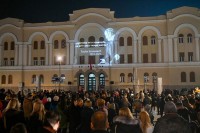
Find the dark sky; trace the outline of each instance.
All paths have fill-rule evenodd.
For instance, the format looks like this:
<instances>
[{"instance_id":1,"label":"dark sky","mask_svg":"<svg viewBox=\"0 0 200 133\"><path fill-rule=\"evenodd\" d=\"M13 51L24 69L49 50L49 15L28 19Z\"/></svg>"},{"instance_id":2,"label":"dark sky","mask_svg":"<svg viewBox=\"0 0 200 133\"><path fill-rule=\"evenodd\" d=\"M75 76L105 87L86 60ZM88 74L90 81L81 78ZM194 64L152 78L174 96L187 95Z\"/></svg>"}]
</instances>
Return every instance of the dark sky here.
<instances>
[{"instance_id":1,"label":"dark sky","mask_svg":"<svg viewBox=\"0 0 200 133\"><path fill-rule=\"evenodd\" d=\"M166 14L166 12L172 9L183 6L188 6L200 8L200 0L1 0L0 5L0 19L6 18L8 17L17 18L25 20L25 22L44 22L51 21L55 22L66 21L69 19L69 14L73 13L74 10L82 9L87 8L110 8L111 11L115 11L115 17L118 18L125 18L137 16L155 16L162 15Z\"/></svg>"}]
</instances>

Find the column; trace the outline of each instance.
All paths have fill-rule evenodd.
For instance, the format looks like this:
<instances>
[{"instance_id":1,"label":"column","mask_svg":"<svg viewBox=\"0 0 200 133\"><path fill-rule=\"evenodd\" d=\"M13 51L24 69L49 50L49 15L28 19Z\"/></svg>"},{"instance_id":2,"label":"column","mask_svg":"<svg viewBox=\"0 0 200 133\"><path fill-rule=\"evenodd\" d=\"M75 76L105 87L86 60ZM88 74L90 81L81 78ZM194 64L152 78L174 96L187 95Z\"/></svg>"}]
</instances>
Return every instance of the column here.
<instances>
[{"instance_id":1,"label":"column","mask_svg":"<svg viewBox=\"0 0 200 133\"><path fill-rule=\"evenodd\" d=\"M4 46L0 45L0 66L2 66L2 61L3 61L2 57L3 51L3 47Z\"/></svg>"},{"instance_id":2,"label":"column","mask_svg":"<svg viewBox=\"0 0 200 133\"><path fill-rule=\"evenodd\" d=\"M177 62L178 62L178 58L177 49L177 38L174 38L174 61Z\"/></svg>"},{"instance_id":3,"label":"column","mask_svg":"<svg viewBox=\"0 0 200 133\"><path fill-rule=\"evenodd\" d=\"M70 43L67 43L66 46L66 64L69 65L70 59Z\"/></svg>"},{"instance_id":4,"label":"column","mask_svg":"<svg viewBox=\"0 0 200 133\"><path fill-rule=\"evenodd\" d=\"M24 57L23 52L23 45L21 43L19 46L19 53L18 64L19 66L23 65L23 55Z\"/></svg>"},{"instance_id":5,"label":"column","mask_svg":"<svg viewBox=\"0 0 200 133\"><path fill-rule=\"evenodd\" d=\"M165 39L167 38L163 39L163 51L164 63L165 63L169 61L169 51L167 43L167 39Z\"/></svg>"},{"instance_id":6,"label":"column","mask_svg":"<svg viewBox=\"0 0 200 133\"><path fill-rule=\"evenodd\" d=\"M49 44L47 43L45 43L46 52L45 50L46 53L45 54L45 65L48 66L49 62Z\"/></svg>"},{"instance_id":7,"label":"column","mask_svg":"<svg viewBox=\"0 0 200 133\"><path fill-rule=\"evenodd\" d=\"M171 46L173 46L172 42L172 38L168 38L168 45L169 55L168 53L169 58L169 62L173 62L173 47Z\"/></svg>"},{"instance_id":8,"label":"column","mask_svg":"<svg viewBox=\"0 0 200 133\"><path fill-rule=\"evenodd\" d=\"M159 39L158 42L158 62L161 63L162 61L161 46L161 39Z\"/></svg>"},{"instance_id":9,"label":"column","mask_svg":"<svg viewBox=\"0 0 200 133\"><path fill-rule=\"evenodd\" d=\"M18 44L16 44L15 47L15 63L14 63L16 67L18 64Z\"/></svg>"},{"instance_id":10,"label":"column","mask_svg":"<svg viewBox=\"0 0 200 133\"><path fill-rule=\"evenodd\" d=\"M137 63L137 40L133 40L133 52L134 56L133 54L134 59L133 62L136 63Z\"/></svg>"},{"instance_id":11,"label":"column","mask_svg":"<svg viewBox=\"0 0 200 133\"><path fill-rule=\"evenodd\" d=\"M28 52L27 49L27 45L23 45L23 65L25 65L26 67L27 63L27 55L28 57L27 52Z\"/></svg>"},{"instance_id":12,"label":"column","mask_svg":"<svg viewBox=\"0 0 200 133\"><path fill-rule=\"evenodd\" d=\"M138 62L141 63L142 62L141 57L141 40L138 40Z\"/></svg>"},{"instance_id":13,"label":"column","mask_svg":"<svg viewBox=\"0 0 200 133\"><path fill-rule=\"evenodd\" d=\"M53 60L52 51L53 53L52 49L53 45L52 47L52 43L49 43L49 65L52 65L52 58Z\"/></svg>"},{"instance_id":14,"label":"column","mask_svg":"<svg viewBox=\"0 0 200 133\"><path fill-rule=\"evenodd\" d=\"M32 56L32 45L30 44L28 45L29 51L29 53L28 58L29 56L28 61L28 65L31 66Z\"/></svg>"},{"instance_id":15,"label":"column","mask_svg":"<svg viewBox=\"0 0 200 133\"><path fill-rule=\"evenodd\" d=\"M77 63L76 60L77 56L76 58L77 52L76 53L77 49L75 46L75 43L71 42L70 43L70 53L71 51L70 56L70 64L73 64ZM75 52L75 50L76 50L76 51Z\"/></svg>"},{"instance_id":16,"label":"column","mask_svg":"<svg viewBox=\"0 0 200 133\"><path fill-rule=\"evenodd\" d=\"M199 38L195 38L195 41L196 45L195 43L196 47L196 61L199 61L199 51L200 53L199 48Z\"/></svg>"}]
</instances>

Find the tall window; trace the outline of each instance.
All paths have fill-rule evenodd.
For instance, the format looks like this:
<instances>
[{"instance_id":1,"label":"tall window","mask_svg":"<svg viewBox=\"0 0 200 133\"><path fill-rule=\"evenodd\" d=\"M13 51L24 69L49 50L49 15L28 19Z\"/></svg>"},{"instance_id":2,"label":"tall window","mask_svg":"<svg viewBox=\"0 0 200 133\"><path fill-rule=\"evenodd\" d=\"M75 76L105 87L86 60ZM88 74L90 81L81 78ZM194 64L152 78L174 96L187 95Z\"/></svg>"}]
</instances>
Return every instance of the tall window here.
<instances>
[{"instance_id":1,"label":"tall window","mask_svg":"<svg viewBox=\"0 0 200 133\"><path fill-rule=\"evenodd\" d=\"M128 82L133 82L133 75L134 74L130 73L128 75Z\"/></svg>"},{"instance_id":2,"label":"tall window","mask_svg":"<svg viewBox=\"0 0 200 133\"><path fill-rule=\"evenodd\" d=\"M36 75L32 75L32 83L33 85L36 81Z\"/></svg>"},{"instance_id":3,"label":"tall window","mask_svg":"<svg viewBox=\"0 0 200 133\"><path fill-rule=\"evenodd\" d=\"M8 58L4 58L4 63L3 61L4 65L4 66L8 66Z\"/></svg>"},{"instance_id":4,"label":"tall window","mask_svg":"<svg viewBox=\"0 0 200 133\"><path fill-rule=\"evenodd\" d=\"M38 58L37 57L33 57L33 65L36 66L38 65Z\"/></svg>"},{"instance_id":5,"label":"tall window","mask_svg":"<svg viewBox=\"0 0 200 133\"><path fill-rule=\"evenodd\" d=\"M81 74L79 76L79 84L80 86L84 86L85 82L84 80L84 76L85 75Z\"/></svg>"},{"instance_id":6,"label":"tall window","mask_svg":"<svg viewBox=\"0 0 200 133\"><path fill-rule=\"evenodd\" d=\"M9 75L8 78L8 84L12 84L13 82L13 80L12 75Z\"/></svg>"},{"instance_id":7,"label":"tall window","mask_svg":"<svg viewBox=\"0 0 200 133\"><path fill-rule=\"evenodd\" d=\"M188 43L192 43L192 34L188 34L187 37L187 41Z\"/></svg>"},{"instance_id":8,"label":"tall window","mask_svg":"<svg viewBox=\"0 0 200 133\"><path fill-rule=\"evenodd\" d=\"M127 39L127 46L132 46L132 37L129 36Z\"/></svg>"},{"instance_id":9,"label":"tall window","mask_svg":"<svg viewBox=\"0 0 200 133\"><path fill-rule=\"evenodd\" d=\"M88 59L88 63L93 64L95 64L95 56L89 56Z\"/></svg>"},{"instance_id":10,"label":"tall window","mask_svg":"<svg viewBox=\"0 0 200 133\"><path fill-rule=\"evenodd\" d=\"M152 63L156 63L156 53L152 53L151 56L151 61Z\"/></svg>"},{"instance_id":11,"label":"tall window","mask_svg":"<svg viewBox=\"0 0 200 133\"><path fill-rule=\"evenodd\" d=\"M125 75L126 74L122 73L120 75L120 82L125 82Z\"/></svg>"},{"instance_id":12,"label":"tall window","mask_svg":"<svg viewBox=\"0 0 200 133\"><path fill-rule=\"evenodd\" d=\"M80 56L80 64L84 64L85 62L85 56Z\"/></svg>"},{"instance_id":13,"label":"tall window","mask_svg":"<svg viewBox=\"0 0 200 133\"><path fill-rule=\"evenodd\" d=\"M180 52L179 55L179 61L182 62L184 61L184 52Z\"/></svg>"},{"instance_id":14,"label":"tall window","mask_svg":"<svg viewBox=\"0 0 200 133\"><path fill-rule=\"evenodd\" d=\"M45 65L45 57L40 57L40 65L43 66Z\"/></svg>"},{"instance_id":15,"label":"tall window","mask_svg":"<svg viewBox=\"0 0 200 133\"><path fill-rule=\"evenodd\" d=\"M8 42L4 42L4 50L8 50Z\"/></svg>"},{"instance_id":16,"label":"tall window","mask_svg":"<svg viewBox=\"0 0 200 133\"><path fill-rule=\"evenodd\" d=\"M38 49L38 42L36 41L34 41L34 44L33 49Z\"/></svg>"},{"instance_id":17,"label":"tall window","mask_svg":"<svg viewBox=\"0 0 200 133\"><path fill-rule=\"evenodd\" d=\"M191 61L189 62L193 61L193 52L188 52L188 61Z\"/></svg>"},{"instance_id":18,"label":"tall window","mask_svg":"<svg viewBox=\"0 0 200 133\"><path fill-rule=\"evenodd\" d=\"M183 34L179 34L178 38L178 42L181 44L184 43L184 35Z\"/></svg>"},{"instance_id":19,"label":"tall window","mask_svg":"<svg viewBox=\"0 0 200 133\"><path fill-rule=\"evenodd\" d=\"M42 85L44 82L44 77L45 76L41 75L39 77L39 81Z\"/></svg>"},{"instance_id":20,"label":"tall window","mask_svg":"<svg viewBox=\"0 0 200 133\"><path fill-rule=\"evenodd\" d=\"M133 62L132 59L132 54L128 54L128 63L132 63Z\"/></svg>"},{"instance_id":21,"label":"tall window","mask_svg":"<svg viewBox=\"0 0 200 133\"><path fill-rule=\"evenodd\" d=\"M80 48L85 47L84 44L85 41L84 38L80 38L79 42L80 40L80 45L79 43L80 47L79 45Z\"/></svg>"},{"instance_id":22,"label":"tall window","mask_svg":"<svg viewBox=\"0 0 200 133\"><path fill-rule=\"evenodd\" d=\"M40 45L40 49L45 49L45 42L46 41L42 40Z\"/></svg>"},{"instance_id":23,"label":"tall window","mask_svg":"<svg viewBox=\"0 0 200 133\"><path fill-rule=\"evenodd\" d=\"M58 41L59 40L54 40L54 49L58 49L59 48Z\"/></svg>"},{"instance_id":24,"label":"tall window","mask_svg":"<svg viewBox=\"0 0 200 133\"><path fill-rule=\"evenodd\" d=\"M148 63L148 54L143 54L143 63Z\"/></svg>"},{"instance_id":25,"label":"tall window","mask_svg":"<svg viewBox=\"0 0 200 133\"><path fill-rule=\"evenodd\" d=\"M148 40L147 36L143 36L143 45L148 45Z\"/></svg>"},{"instance_id":26,"label":"tall window","mask_svg":"<svg viewBox=\"0 0 200 133\"><path fill-rule=\"evenodd\" d=\"M61 42L61 48L65 48L66 46L66 40L64 38Z\"/></svg>"},{"instance_id":27,"label":"tall window","mask_svg":"<svg viewBox=\"0 0 200 133\"><path fill-rule=\"evenodd\" d=\"M123 64L124 62L124 55L122 54L120 54L120 64Z\"/></svg>"},{"instance_id":28,"label":"tall window","mask_svg":"<svg viewBox=\"0 0 200 133\"><path fill-rule=\"evenodd\" d=\"M2 75L1 84L6 84L6 76L4 75Z\"/></svg>"},{"instance_id":29,"label":"tall window","mask_svg":"<svg viewBox=\"0 0 200 133\"><path fill-rule=\"evenodd\" d=\"M119 40L119 46L124 46L124 37L120 37Z\"/></svg>"},{"instance_id":30,"label":"tall window","mask_svg":"<svg viewBox=\"0 0 200 133\"><path fill-rule=\"evenodd\" d=\"M99 85L101 86L105 86L105 75L104 74L100 74L99 77Z\"/></svg>"},{"instance_id":31,"label":"tall window","mask_svg":"<svg viewBox=\"0 0 200 133\"><path fill-rule=\"evenodd\" d=\"M15 42L13 41L12 40L10 50L15 50Z\"/></svg>"},{"instance_id":32,"label":"tall window","mask_svg":"<svg viewBox=\"0 0 200 133\"><path fill-rule=\"evenodd\" d=\"M195 73L194 72L190 72L190 82L195 82Z\"/></svg>"},{"instance_id":33,"label":"tall window","mask_svg":"<svg viewBox=\"0 0 200 133\"><path fill-rule=\"evenodd\" d=\"M151 36L151 45L155 45L156 43L156 37L155 36Z\"/></svg>"},{"instance_id":34,"label":"tall window","mask_svg":"<svg viewBox=\"0 0 200 133\"><path fill-rule=\"evenodd\" d=\"M10 58L10 65L13 66L14 66L14 58Z\"/></svg>"},{"instance_id":35,"label":"tall window","mask_svg":"<svg viewBox=\"0 0 200 133\"><path fill-rule=\"evenodd\" d=\"M95 37L94 36L90 36L88 39L88 40L90 47L94 47L95 43Z\"/></svg>"},{"instance_id":36,"label":"tall window","mask_svg":"<svg viewBox=\"0 0 200 133\"><path fill-rule=\"evenodd\" d=\"M185 72L181 72L181 82L186 82L186 73Z\"/></svg>"}]
</instances>

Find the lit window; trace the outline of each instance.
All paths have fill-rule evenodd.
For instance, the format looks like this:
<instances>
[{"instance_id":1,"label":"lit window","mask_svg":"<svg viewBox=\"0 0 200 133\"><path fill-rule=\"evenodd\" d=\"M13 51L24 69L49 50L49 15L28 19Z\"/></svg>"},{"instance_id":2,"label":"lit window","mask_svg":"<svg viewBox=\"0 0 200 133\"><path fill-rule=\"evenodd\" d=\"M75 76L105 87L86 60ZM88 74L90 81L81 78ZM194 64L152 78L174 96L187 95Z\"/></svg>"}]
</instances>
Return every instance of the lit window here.
<instances>
[{"instance_id":1,"label":"lit window","mask_svg":"<svg viewBox=\"0 0 200 133\"><path fill-rule=\"evenodd\" d=\"M155 45L156 43L156 38L157 37L153 36L151 38L151 45Z\"/></svg>"},{"instance_id":2,"label":"lit window","mask_svg":"<svg viewBox=\"0 0 200 133\"><path fill-rule=\"evenodd\" d=\"M184 43L184 38L183 34L179 34L178 41L180 43Z\"/></svg>"},{"instance_id":3,"label":"lit window","mask_svg":"<svg viewBox=\"0 0 200 133\"><path fill-rule=\"evenodd\" d=\"M188 34L187 37L187 41L188 43L192 43L192 34Z\"/></svg>"},{"instance_id":4,"label":"lit window","mask_svg":"<svg viewBox=\"0 0 200 133\"><path fill-rule=\"evenodd\" d=\"M125 80L125 75L126 74L122 73L120 75L120 82L123 82L124 84Z\"/></svg>"}]
</instances>

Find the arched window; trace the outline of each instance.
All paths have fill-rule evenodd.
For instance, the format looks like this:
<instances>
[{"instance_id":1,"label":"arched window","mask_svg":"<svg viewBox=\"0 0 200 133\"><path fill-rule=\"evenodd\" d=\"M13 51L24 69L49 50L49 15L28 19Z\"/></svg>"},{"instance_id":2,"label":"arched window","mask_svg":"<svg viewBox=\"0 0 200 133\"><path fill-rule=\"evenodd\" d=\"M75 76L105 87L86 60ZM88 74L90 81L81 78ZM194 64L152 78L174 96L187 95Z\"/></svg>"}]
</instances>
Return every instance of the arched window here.
<instances>
[{"instance_id":1,"label":"arched window","mask_svg":"<svg viewBox=\"0 0 200 133\"><path fill-rule=\"evenodd\" d=\"M8 78L8 84L12 84L13 82L13 80L12 75L9 75Z\"/></svg>"},{"instance_id":2,"label":"arched window","mask_svg":"<svg viewBox=\"0 0 200 133\"><path fill-rule=\"evenodd\" d=\"M156 37L155 36L151 36L151 45L155 45L156 43Z\"/></svg>"},{"instance_id":3,"label":"arched window","mask_svg":"<svg viewBox=\"0 0 200 133\"><path fill-rule=\"evenodd\" d=\"M152 75L152 81L154 84L157 80L157 73L154 72Z\"/></svg>"},{"instance_id":4,"label":"arched window","mask_svg":"<svg viewBox=\"0 0 200 133\"><path fill-rule=\"evenodd\" d=\"M32 75L32 83L33 85L36 81L36 75Z\"/></svg>"},{"instance_id":5,"label":"arched window","mask_svg":"<svg viewBox=\"0 0 200 133\"><path fill-rule=\"evenodd\" d=\"M34 49L38 49L38 41L34 41L33 48Z\"/></svg>"},{"instance_id":6,"label":"arched window","mask_svg":"<svg viewBox=\"0 0 200 133\"><path fill-rule=\"evenodd\" d=\"M8 50L8 42L4 42L4 50Z\"/></svg>"},{"instance_id":7,"label":"arched window","mask_svg":"<svg viewBox=\"0 0 200 133\"><path fill-rule=\"evenodd\" d=\"M84 80L84 76L85 75L81 74L79 76L79 86L84 86L85 82Z\"/></svg>"},{"instance_id":8,"label":"arched window","mask_svg":"<svg viewBox=\"0 0 200 133\"><path fill-rule=\"evenodd\" d=\"M128 82L133 82L133 78L134 78L132 73L129 73L128 76Z\"/></svg>"},{"instance_id":9,"label":"arched window","mask_svg":"<svg viewBox=\"0 0 200 133\"><path fill-rule=\"evenodd\" d=\"M2 75L1 84L6 84L6 76L4 75Z\"/></svg>"},{"instance_id":10,"label":"arched window","mask_svg":"<svg viewBox=\"0 0 200 133\"><path fill-rule=\"evenodd\" d=\"M84 42L85 42L84 38L80 38L79 42L80 41L79 47L82 48L80 47L85 47L84 44L85 46Z\"/></svg>"},{"instance_id":11,"label":"arched window","mask_svg":"<svg viewBox=\"0 0 200 133\"><path fill-rule=\"evenodd\" d=\"M132 46L132 37L129 36L127 39L127 46Z\"/></svg>"},{"instance_id":12,"label":"arched window","mask_svg":"<svg viewBox=\"0 0 200 133\"><path fill-rule=\"evenodd\" d=\"M100 74L99 77L99 85L101 86L105 86L105 75L104 74Z\"/></svg>"},{"instance_id":13,"label":"arched window","mask_svg":"<svg viewBox=\"0 0 200 133\"><path fill-rule=\"evenodd\" d=\"M99 39L100 44L99 42L99 47L104 47L104 39L105 38L101 37Z\"/></svg>"},{"instance_id":14,"label":"arched window","mask_svg":"<svg viewBox=\"0 0 200 133\"><path fill-rule=\"evenodd\" d=\"M180 43L184 43L184 35L183 34L179 34L178 39L179 44Z\"/></svg>"},{"instance_id":15,"label":"arched window","mask_svg":"<svg viewBox=\"0 0 200 133\"><path fill-rule=\"evenodd\" d=\"M88 39L88 40L90 47L94 47L95 43L95 37L94 36L90 36Z\"/></svg>"},{"instance_id":16,"label":"arched window","mask_svg":"<svg viewBox=\"0 0 200 133\"><path fill-rule=\"evenodd\" d=\"M190 82L195 82L195 73L194 72L190 72Z\"/></svg>"},{"instance_id":17,"label":"arched window","mask_svg":"<svg viewBox=\"0 0 200 133\"><path fill-rule=\"evenodd\" d=\"M65 48L66 46L66 40L64 39L62 39L61 44L61 48Z\"/></svg>"},{"instance_id":18,"label":"arched window","mask_svg":"<svg viewBox=\"0 0 200 133\"><path fill-rule=\"evenodd\" d=\"M42 85L44 82L44 77L45 76L41 75L39 77L39 81Z\"/></svg>"},{"instance_id":19,"label":"arched window","mask_svg":"<svg viewBox=\"0 0 200 133\"><path fill-rule=\"evenodd\" d=\"M84 38L80 38L80 42L84 42L85 41Z\"/></svg>"},{"instance_id":20,"label":"arched window","mask_svg":"<svg viewBox=\"0 0 200 133\"><path fill-rule=\"evenodd\" d=\"M15 50L15 42L13 41L12 40L10 50Z\"/></svg>"},{"instance_id":21,"label":"arched window","mask_svg":"<svg viewBox=\"0 0 200 133\"><path fill-rule=\"evenodd\" d=\"M181 82L186 82L186 73L185 72L181 72Z\"/></svg>"},{"instance_id":22,"label":"arched window","mask_svg":"<svg viewBox=\"0 0 200 133\"><path fill-rule=\"evenodd\" d=\"M143 36L143 45L148 45L148 37L147 36Z\"/></svg>"},{"instance_id":23,"label":"arched window","mask_svg":"<svg viewBox=\"0 0 200 133\"><path fill-rule=\"evenodd\" d=\"M126 74L122 73L120 75L120 82L125 82L125 75Z\"/></svg>"},{"instance_id":24,"label":"arched window","mask_svg":"<svg viewBox=\"0 0 200 133\"><path fill-rule=\"evenodd\" d=\"M192 43L192 34L188 34L187 37L187 41L188 43Z\"/></svg>"},{"instance_id":25,"label":"arched window","mask_svg":"<svg viewBox=\"0 0 200 133\"><path fill-rule=\"evenodd\" d=\"M45 42L46 41L42 40L40 45L40 49L45 49Z\"/></svg>"},{"instance_id":26,"label":"arched window","mask_svg":"<svg viewBox=\"0 0 200 133\"><path fill-rule=\"evenodd\" d=\"M59 48L58 41L59 40L54 40L54 49L58 49Z\"/></svg>"},{"instance_id":27,"label":"arched window","mask_svg":"<svg viewBox=\"0 0 200 133\"><path fill-rule=\"evenodd\" d=\"M120 37L119 40L119 46L124 46L124 37Z\"/></svg>"}]
</instances>

